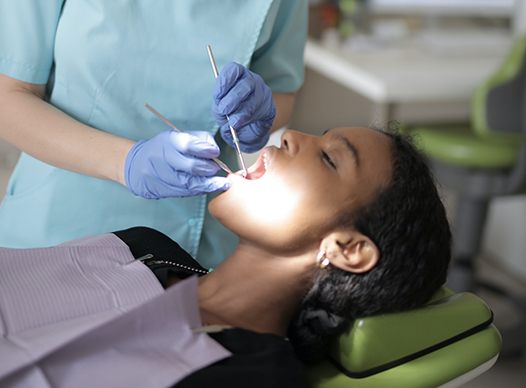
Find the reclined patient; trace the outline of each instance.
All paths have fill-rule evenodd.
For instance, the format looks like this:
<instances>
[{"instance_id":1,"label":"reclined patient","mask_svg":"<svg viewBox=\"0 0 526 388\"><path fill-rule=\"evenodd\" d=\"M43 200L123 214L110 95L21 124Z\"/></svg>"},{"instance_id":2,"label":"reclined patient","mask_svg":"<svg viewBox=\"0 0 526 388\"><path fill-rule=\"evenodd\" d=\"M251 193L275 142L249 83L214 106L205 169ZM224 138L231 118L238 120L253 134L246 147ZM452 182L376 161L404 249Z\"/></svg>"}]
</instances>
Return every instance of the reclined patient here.
<instances>
[{"instance_id":1,"label":"reclined patient","mask_svg":"<svg viewBox=\"0 0 526 388\"><path fill-rule=\"evenodd\" d=\"M285 130L279 147L266 147L249 171L248 179L231 174L232 187L214 199L209 206L210 213L240 237L240 243L235 252L213 271L204 269L174 242L157 231L139 227L113 233L128 245L134 257L141 260L165 288L191 275L199 275L198 304L202 322L220 329L209 335L231 352L232 356L195 372L179 382L176 387L272 387L303 387L302 365L324 359L329 339L342 332L353 318L408 309L423 305L445 281L450 255L450 231L445 212L431 175L422 157L404 136L366 128L333 128L319 137Z\"/></svg>"}]
</instances>

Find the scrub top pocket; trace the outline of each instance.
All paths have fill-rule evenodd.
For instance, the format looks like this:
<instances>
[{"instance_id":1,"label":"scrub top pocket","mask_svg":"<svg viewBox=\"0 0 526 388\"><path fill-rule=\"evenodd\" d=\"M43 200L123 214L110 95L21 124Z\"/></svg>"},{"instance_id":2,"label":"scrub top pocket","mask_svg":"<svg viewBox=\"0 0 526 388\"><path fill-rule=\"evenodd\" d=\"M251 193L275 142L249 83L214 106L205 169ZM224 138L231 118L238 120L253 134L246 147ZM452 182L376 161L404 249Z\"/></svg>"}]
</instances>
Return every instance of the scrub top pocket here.
<instances>
[{"instance_id":1,"label":"scrub top pocket","mask_svg":"<svg viewBox=\"0 0 526 388\"><path fill-rule=\"evenodd\" d=\"M39 161L24 153L22 153L16 166L9 180L6 190L6 195L3 201L11 201L24 198L30 196L44 187L51 184L53 178L56 174L57 170L56 168ZM20 174L19 170L25 170L26 165L31 165L32 174Z\"/></svg>"}]
</instances>

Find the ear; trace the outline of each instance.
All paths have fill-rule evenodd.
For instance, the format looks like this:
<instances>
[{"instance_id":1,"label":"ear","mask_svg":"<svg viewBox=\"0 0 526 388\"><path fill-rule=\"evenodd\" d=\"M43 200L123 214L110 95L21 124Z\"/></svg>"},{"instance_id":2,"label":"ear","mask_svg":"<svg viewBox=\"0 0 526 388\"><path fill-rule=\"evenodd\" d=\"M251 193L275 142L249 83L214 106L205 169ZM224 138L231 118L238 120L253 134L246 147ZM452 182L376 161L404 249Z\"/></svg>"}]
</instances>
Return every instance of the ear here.
<instances>
[{"instance_id":1,"label":"ear","mask_svg":"<svg viewBox=\"0 0 526 388\"><path fill-rule=\"evenodd\" d=\"M377 263L380 258L380 252L377 246L370 238L355 230L340 231L332 232L322 240L320 249L322 249L326 252L326 256L330 261L332 265L343 270L354 273L364 273L372 269Z\"/></svg>"}]
</instances>

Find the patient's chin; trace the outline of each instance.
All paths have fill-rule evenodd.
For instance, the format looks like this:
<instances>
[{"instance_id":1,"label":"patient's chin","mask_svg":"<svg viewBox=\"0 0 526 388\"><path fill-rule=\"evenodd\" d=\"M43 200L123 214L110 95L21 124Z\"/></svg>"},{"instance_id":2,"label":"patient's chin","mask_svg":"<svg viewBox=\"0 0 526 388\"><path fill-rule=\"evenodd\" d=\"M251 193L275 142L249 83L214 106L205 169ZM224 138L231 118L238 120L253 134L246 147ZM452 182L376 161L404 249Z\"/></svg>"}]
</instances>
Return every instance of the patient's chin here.
<instances>
[{"instance_id":1,"label":"patient's chin","mask_svg":"<svg viewBox=\"0 0 526 388\"><path fill-rule=\"evenodd\" d=\"M213 198L208 205L208 209L209 213L228 229L232 230L230 225L233 218L239 218L239 211L237 213L234 205L234 201L231 193L229 194L228 190Z\"/></svg>"},{"instance_id":2,"label":"patient's chin","mask_svg":"<svg viewBox=\"0 0 526 388\"><path fill-rule=\"evenodd\" d=\"M220 212L221 208L221 204L222 200L221 197L225 196L226 192L223 192L211 200L208 205L208 210L210 214L216 218L218 218L218 212Z\"/></svg>"},{"instance_id":3,"label":"patient's chin","mask_svg":"<svg viewBox=\"0 0 526 388\"><path fill-rule=\"evenodd\" d=\"M228 178L231 184L231 187L225 191L218 194L208 203L208 212L224 224L221 220L222 215L230 213L230 215L235 214L236 208L239 210L243 202L242 200L244 197L237 186L245 180L242 176L234 174L229 174Z\"/></svg>"}]
</instances>

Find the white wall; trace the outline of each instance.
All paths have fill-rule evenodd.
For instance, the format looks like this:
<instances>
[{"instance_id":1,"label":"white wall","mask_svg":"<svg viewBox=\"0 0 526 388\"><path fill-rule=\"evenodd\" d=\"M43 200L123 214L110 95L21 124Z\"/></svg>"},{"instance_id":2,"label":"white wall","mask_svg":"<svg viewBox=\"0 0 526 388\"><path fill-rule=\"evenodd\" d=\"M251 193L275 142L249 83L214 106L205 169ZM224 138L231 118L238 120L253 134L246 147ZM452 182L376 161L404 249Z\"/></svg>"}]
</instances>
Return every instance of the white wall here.
<instances>
[{"instance_id":1,"label":"white wall","mask_svg":"<svg viewBox=\"0 0 526 388\"><path fill-rule=\"evenodd\" d=\"M513 24L513 29L516 36L526 33L526 0L515 0L515 8L516 12L514 13Z\"/></svg>"},{"instance_id":2,"label":"white wall","mask_svg":"<svg viewBox=\"0 0 526 388\"><path fill-rule=\"evenodd\" d=\"M485 233L484 250L497 259L499 264L501 264L514 275L526 281L526 196L518 196L494 200L490 209L489 218Z\"/></svg>"}]
</instances>

